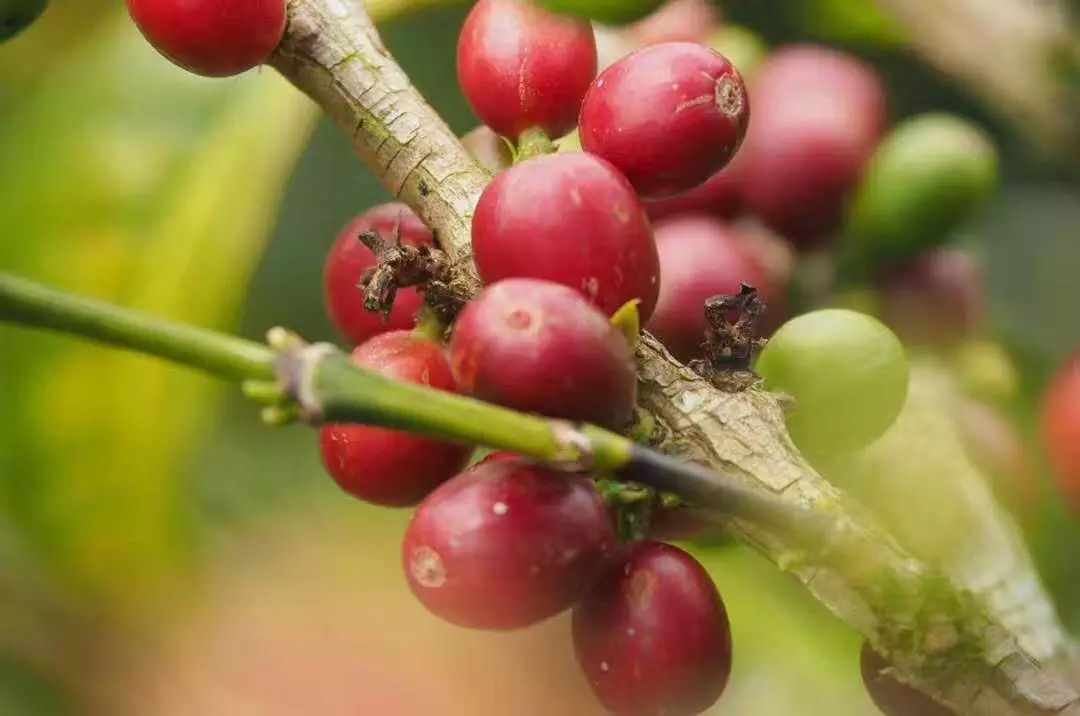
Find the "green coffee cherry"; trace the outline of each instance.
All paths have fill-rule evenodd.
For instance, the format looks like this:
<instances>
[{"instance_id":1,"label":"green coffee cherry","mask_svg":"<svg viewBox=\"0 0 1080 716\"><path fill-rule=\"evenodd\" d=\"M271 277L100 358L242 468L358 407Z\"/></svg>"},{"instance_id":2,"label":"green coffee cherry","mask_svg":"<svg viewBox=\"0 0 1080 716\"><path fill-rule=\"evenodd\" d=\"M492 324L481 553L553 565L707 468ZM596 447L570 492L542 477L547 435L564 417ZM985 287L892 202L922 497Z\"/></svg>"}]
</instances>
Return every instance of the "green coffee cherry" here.
<instances>
[{"instance_id":1,"label":"green coffee cherry","mask_svg":"<svg viewBox=\"0 0 1080 716\"><path fill-rule=\"evenodd\" d=\"M882 263L901 260L940 245L994 192L998 181L998 156L992 141L985 132L965 119L945 114L926 114L899 124L877 149L853 201L848 226L847 251L859 267L873 269Z\"/></svg>"},{"instance_id":2,"label":"green coffee cherry","mask_svg":"<svg viewBox=\"0 0 1080 716\"><path fill-rule=\"evenodd\" d=\"M32 24L46 10L47 0L0 0L0 43L10 39L17 35Z\"/></svg>"},{"instance_id":3,"label":"green coffee cherry","mask_svg":"<svg viewBox=\"0 0 1080 716\"><path fill-rule=\"evenodd\" d=\"M765 58L768 52L768 46L762 37L750 29L738 25L724 24L707 38L705 44L726 57L735 67L745 80L750 80L758 67Z\"/></svg>"},{"instance_id":4,"label":"green coffee cherry","mask_svg":"<svg viewBox=\"0 0 1080 716\"><path fill-rule=\"evenodd\" d=\"M848 452L863 447L882 435L895 421L906 399L908 382L907 362L901 342L886 326L870 316L845 309L826 309L804 314L783 325L763 350L756 368L768 389L783 392L795 399L795 406L788 418L788 427L795 443L810 456L822 456Z\"/></svg>"},{"instance_id":5,"label":"green coffee cherry","mask_svg":"<svg viewBox=\"0 0 1080 716\"><path fill-rule=\"evenodd\" d=\"M588 19L608 24L619 25L639 20L656 10L663 4L663 0L536 0L536 4L554 12Z\"/></svg>"}]
</instances>

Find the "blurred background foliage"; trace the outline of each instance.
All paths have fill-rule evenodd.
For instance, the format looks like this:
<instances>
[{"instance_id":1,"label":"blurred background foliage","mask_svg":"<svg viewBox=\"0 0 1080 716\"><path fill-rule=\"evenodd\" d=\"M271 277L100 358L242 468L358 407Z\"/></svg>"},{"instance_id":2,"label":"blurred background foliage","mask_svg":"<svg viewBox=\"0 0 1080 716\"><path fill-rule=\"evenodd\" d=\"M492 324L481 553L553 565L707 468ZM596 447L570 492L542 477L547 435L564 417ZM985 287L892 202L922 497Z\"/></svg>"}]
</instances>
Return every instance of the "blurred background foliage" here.
<instances>
[{"instance_id":1,"label":"blurred background foliage","mask_svg":"<svg viewBox=\"0 0 1080 716\"><path fill-rule=\"evenodd\" d=\"M270 433L258 424L254 409L207 379L154 361L0 327L0 713L64 713L89 709L136 713L212 713L551 714L553 702L578 715L595 710L573 665L563 619L525 635L470 635L438 624L410 600L396 560L406 513L379 511L342 498L320 469L313 432L300 428ZM337 231L351 216L387 197L331 124L269 69L218 82L194 78L159 58L136 33L117 1L54 0L38 26L0 49L0 268L170 317L259 337L272 325L284 324L315 340L334 338L322 310L321 262ZM988 210L957 240L975 247L988 267L994 337L1008 347L1018 366L1019 391L1010 408L1032 438L1040 392L1054 366L1079 344L1080 193L1067 168L1037 151L971 97L904 50L905 29L865 0L727 2L727 15L776 43L815 38L868 56L887 78L896 119L922 111L951 109L987 125L1003 150L1005 186ZM873 713L857 677L858 640L775 570L742 547L702 551L729 605L737 648L734 679L718 710L724 713ZM386 39L422 91L460 133L476 123L456 87L452 58L464 8L431 10L385 28ZM1080 531L1046 490L1030 540L1066 621L1080 631Z\"/></svg>"}]
</instances>

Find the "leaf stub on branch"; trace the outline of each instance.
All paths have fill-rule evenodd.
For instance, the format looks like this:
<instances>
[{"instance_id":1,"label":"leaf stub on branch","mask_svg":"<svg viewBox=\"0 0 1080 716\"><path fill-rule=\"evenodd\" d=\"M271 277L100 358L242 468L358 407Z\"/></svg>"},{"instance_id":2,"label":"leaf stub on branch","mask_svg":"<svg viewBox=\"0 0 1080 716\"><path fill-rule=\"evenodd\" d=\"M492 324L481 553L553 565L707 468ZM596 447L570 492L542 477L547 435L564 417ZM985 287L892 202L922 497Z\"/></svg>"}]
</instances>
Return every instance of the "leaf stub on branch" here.
<instances>
[{"instance_id":1,"label":"leaf stub on branch","mask_svg":"<svg viewBox=\"0 0 1080 716\"><path fill-rule=\"evenodd\" d=\"M663 432L676 438L666 449L745 480L747 489L772 493L799 508L833 521L826 549L810 549L763 521L725 520L734 531L803 583L829 610L867 636L874 649L894 662L898 677L967 714L1080 713L1080 696L1040 661L1059 655L1033 653L1017 644L1025 634L1006 629L984 594L969 592L955 575L944 574L909 554L864 510L822 479L796 451L785 431L783 412L775 398L752 387L740 393L723 393L677 362L647 333L638 345L642 406L656 416ZM476 284L469 243L471 216L488 176L468 155L386 52L361 6L330 0L290 0L290 27L273 65L317 101L338 121L370 168L436 232L442 247L456 262L456 269ZM1067 640L1058 626L1056 643Z\"/></svg>"}]
</instances>

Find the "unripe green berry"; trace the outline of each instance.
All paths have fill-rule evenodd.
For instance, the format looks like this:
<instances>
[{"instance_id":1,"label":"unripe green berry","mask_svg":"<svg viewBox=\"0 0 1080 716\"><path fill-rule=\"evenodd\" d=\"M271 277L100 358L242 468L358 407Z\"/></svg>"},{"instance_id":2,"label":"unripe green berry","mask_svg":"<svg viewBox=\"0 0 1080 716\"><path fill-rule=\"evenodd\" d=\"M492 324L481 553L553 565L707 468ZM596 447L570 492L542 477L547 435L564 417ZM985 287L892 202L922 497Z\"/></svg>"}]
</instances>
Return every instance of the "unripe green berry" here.
<instances>
[{"instance_id":1,"label":"unripe green berry","mask_svg":"<svg viewBox=\"0 0 1080 716\"><path fill-rule=\"evenodd\" d=\"M795 444L814 457L857 450L880 437L895 421L905 401L908 383L908 367L902 344L886 326L870 316L845 309L826 309L805 314L790 321L780 328L764 349L757 364L757 372L765 379L767 388L785 393L794 398L796 405L788 417L788 426Z\"/></svg>"},{"instance_id":2,"label":"unripe green berry","mask_svg":"<svg viewBox=\"0 0 1080 716\"><path fill-rule=\"evenodd\" d=\"M901 260L940 245L994 192L998 182L998 156L991 138L981 129L965 119L947 114L926 114L899 124L877 149L852 203L848 236L850 254L860 268L873 268L880 263Z\"/></svg>"}]
</instances>

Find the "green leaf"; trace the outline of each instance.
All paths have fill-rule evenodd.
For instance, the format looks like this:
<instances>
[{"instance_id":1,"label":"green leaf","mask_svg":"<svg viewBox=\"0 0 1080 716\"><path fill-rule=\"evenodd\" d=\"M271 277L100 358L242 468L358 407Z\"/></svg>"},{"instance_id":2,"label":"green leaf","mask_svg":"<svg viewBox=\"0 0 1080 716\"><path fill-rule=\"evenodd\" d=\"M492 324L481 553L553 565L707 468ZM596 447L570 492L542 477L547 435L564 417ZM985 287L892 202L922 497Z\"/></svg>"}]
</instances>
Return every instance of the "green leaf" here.
<instances>
[{"instance_id":1,"label":"green leaf","mask_svg":"<svg viewBox=\"0 0 1080 716\"><path fill-rule=\"evenodd\" d=\"M657 9L663 4L663 0L536 0L538 5L555 12L605 23L619 25L641 19Z\"/></svg>"},{"instance_id":2,"label":"green leaf","mask_svg":"<svg viewBox=\"0 0 1080 716\"><path fill-rule=\"evenodd\" d=\"M273 73L263 72L228 81L199 80L177 69L153 52L123 14L114 12L106 30L40 83L0 124L0 264L5 268L58 286L200 325L228 329L235 323L249 277L275 219L280 192L317 116L313 105ZM0 327L0 403L6 407L0 418L0 507L57 577L83 592L106 599L129 599L158 584L182 564L191 551L185 487L177 482L178 470L212 419L221 388L207 379L146 359L52 337Z\"/></svg>"}]
</instances>

